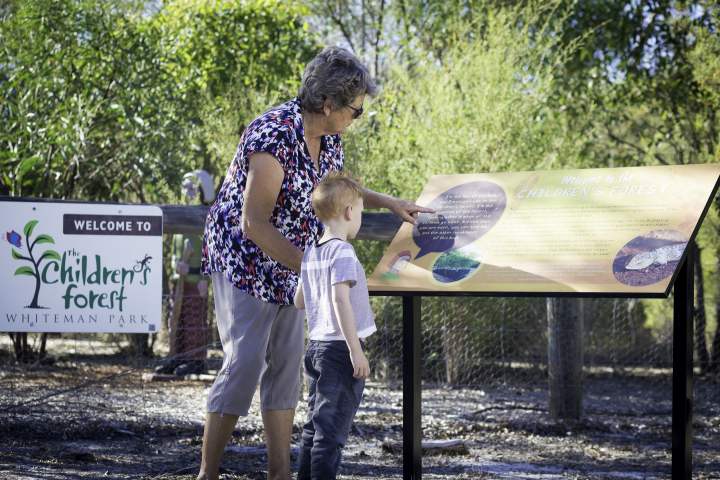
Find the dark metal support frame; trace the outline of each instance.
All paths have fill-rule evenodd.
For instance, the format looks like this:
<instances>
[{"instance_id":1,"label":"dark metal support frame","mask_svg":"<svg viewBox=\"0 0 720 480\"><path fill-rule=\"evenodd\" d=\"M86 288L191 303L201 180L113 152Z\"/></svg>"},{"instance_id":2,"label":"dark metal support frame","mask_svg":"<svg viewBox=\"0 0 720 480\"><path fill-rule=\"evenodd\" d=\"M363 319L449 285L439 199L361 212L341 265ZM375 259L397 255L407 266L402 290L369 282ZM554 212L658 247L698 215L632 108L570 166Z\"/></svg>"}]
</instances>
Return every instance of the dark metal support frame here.
<instances>
[{"instance_id":1,"label":"dark metal support frame","mask_svg":"<svg viewBox=\"0 0 720 480\"><path fill-rule=\"evenodd\" d=\"M692 474L692 436L693 400L693 328L694 256L693 243L689 243L686 258L674 283L673 354L672 432L672 480L690 479Z\"/></svg>"},{"instance_id":2,"label":"dark metal support frame","mask_svg":"<svg viewBox=\"0 0 720 480\"><path fill-rule=\"evenodd\" d=\"M417 480L421 478L422 467L421 463L422 455L421 445L422 437L421 410L421 296L402 296L403 306L403 478Z\"/></svg>"},{"instance_id":3,"label":"dark metal support frame","mask_svg":"<svg viewBox=\"0 0 720 480\"><path fill-rule=\"evenodd\" d=\"M694 253L691 242L687 247L684 261L674 281L673 368L672 417L672 480L689 480L692 474L693 365L693 263ZM402 294L403 310L403 479L408 480L421 480L422 474L421 374L421 301L423 294L419 293ZM484 296L500 297L509 295L493 294ZM570 295L583 298L593 295ZM517 298L523 294L511 295ZM384 295L392 295L389 291Z\"/></svg>"}]
</instances>

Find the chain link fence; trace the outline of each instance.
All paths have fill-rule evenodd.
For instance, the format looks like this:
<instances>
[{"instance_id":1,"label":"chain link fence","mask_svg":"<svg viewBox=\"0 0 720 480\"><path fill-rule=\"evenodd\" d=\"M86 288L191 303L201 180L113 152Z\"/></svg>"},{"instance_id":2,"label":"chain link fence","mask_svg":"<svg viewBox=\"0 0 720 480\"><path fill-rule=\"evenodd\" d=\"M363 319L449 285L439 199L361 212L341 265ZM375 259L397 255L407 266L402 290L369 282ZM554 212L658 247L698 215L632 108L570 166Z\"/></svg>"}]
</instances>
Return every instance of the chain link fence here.
<instances>
[{"instance_id":1,"label":"chain link fence","mask_svg":"<svg viewBox=\"0 0 720 480\"><path fill-rule=\"evenodd\" d=\"M432 384L454 386L481 386L494 383L531 382L544 381L547 374L547 307L545 298L424 297L422 301L422 380ZM672 368L672 325L668 322L653 330L645 328L644 303L633 299L584 299L583 335L584 365L587 374L609 374L621 377L646 374ZM402 303L399 297L375 300L376 321L379 332L369 339L369 349L374 360L377 379L392 384L401 381L402 363Z\"/></svg>"}]
</instances>

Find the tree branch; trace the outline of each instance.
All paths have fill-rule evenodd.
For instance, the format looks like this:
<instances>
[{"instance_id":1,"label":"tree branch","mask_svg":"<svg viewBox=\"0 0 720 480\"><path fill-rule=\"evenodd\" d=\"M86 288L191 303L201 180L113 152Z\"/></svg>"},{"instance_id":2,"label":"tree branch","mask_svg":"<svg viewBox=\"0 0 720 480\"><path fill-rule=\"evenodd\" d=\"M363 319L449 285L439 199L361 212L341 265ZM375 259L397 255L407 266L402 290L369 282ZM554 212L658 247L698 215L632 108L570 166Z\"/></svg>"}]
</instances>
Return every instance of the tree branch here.
<instances>
[{"instance_id":1,"label":"tree branch","mask_svg":"<svg viewBox=\"0 0 720 480\"><path fill-rule=\"evenodd\" d=\"M357 53L357 51L352 40L351 34L344 23L339 15L337 15L335 11L331 8L329 10L329 17L338 27L352 50Z\"/></svg>"},{"instance_id":2,"label":"tree branch","mask_svg":"<svg viewBox=\"0 0 720 480\"><path fill-rule=\"evenodd\" d=\"M382 36L383 30L384 9L385 5L385 0L381 0L380 6L379 17L378 22L376 28L376 35L374 48L375 52L374 72L376 79L379 75L379 44Z\"/></svg>"},{"instance_id":3,"label":"tree branch","mask_svg":"<svg viewBox=\"0 0 720 480\"><path fill-rule=\"evenodd\" d=\"M607 127L607 132L609 137L616 142L630 147L642 154L644 156L648 156L648 152L641 147L626 140L621 138L613 133L609 127ZM658 153L654 153L653 155L661 164L666 165L670 165L663 156Z\"/></svg>"}]
</instances>

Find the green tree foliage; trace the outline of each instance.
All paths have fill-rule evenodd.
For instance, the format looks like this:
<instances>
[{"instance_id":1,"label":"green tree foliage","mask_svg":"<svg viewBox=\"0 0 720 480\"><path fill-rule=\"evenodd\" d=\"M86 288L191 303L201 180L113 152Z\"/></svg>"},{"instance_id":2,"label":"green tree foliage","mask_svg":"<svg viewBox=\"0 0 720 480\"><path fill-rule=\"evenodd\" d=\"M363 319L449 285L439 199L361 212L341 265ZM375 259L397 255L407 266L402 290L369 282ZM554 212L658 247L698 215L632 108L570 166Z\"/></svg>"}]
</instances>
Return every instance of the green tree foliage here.
<instances>
[{"instance_id":1,"label":"green tree foliage","mask_svg":"<svg viewBox=\"0 0 720 480\"><path fill-rule=\"evenodd\" d=\"M199 1L175 0L167 3L151 23L158 28L173 81L181 92L182 101L189 111L186 116L197 128L192 131L190 146L196 159L196 167L202 167L216 174L223 174L231 159L242 129L258 114L273 104L288 99L296 94L304 66L321 48L304 19L307 11L301 4L290 2L258 0L244 2L204 0Z\"/></svg>"},{"instance_id":2,"label":"green tree foliage","mask_svg":"<svg viewBox=\"0 0 720 480\"><path fill-rule=\"evenodd\" d=\"M530 30L530 23L518 24L518 15L533 16L538 12L522 9L498 10L479 24L474 22L458 28L440 62L432 55L413 54L413 67L398 66L390 70L381 94L366 105L367 115L345 135L347 167L373 189L412 199L416 198L430 177L437 174L468 173L560 168L579 165L583 162L576 137L563 112L552 108L550 101L555 88L556 77L562 66L561 53L554 59L548 57L548 52L563 50L552 35ZM443 374L452 381L466 381L461 369L481 369L485 359L475 359L479 365L462 365L456 362L469 345L490 355L498 342L487 326L491 321L514 329L514 321L480 301L442 299L447 315L433 316L430 330L444 332L435 342L437 350L448 363ZM377 263L385 245L373 242L360 242L355 248L369 273ZM386 298L375 298L374 307L381 322L393 326L399 317L392 301ZM428 300L428 309L436 308L440 302ZM443 318L452 318L452 325L444 325Z\"/></svg>"},{"instance_id":3,"label":"green tree foliage","mask_svg":"<svg viewBox=\"0 0 720 480\"><path fill-rule=\"evenodd\" d=\"M176 115L176 97L164 67L159 61L159 46L155 32L141 20L136 11L107 2L55 0L33 0L19 3L16 11L0 25L0 91L4 129L0 131L2 182L12 195L64 198L111 199L146 198L162 180L179 174L177 162L168 161L176 152L184 136Z\"/></svg>"},{"instance_id":4,"label":"green tree foliage","mask_svg":"<svg viewBox=\"0 0 720 480\"><path fill-rule=\"evenodd\" d=\"M316 53L319 47L313 40L303 16L308 12L300 5L290 2L259 0L240 2L229 0L203 0L199 1L175 0L166 3L153 22L161 31L166 54L169 58L173 75L177 82L190 82L189 93L207 92L213 97L225 95L231 90L249 91L269 88L280 91L297 85L305 63Z\"/></svg>"},{"instance_id":5,"label":"green tree foliage","mask_svg":"<svg viewBox=\"0 0 720 480\"><path fill-rule=\"evenodd\" d=\"M580 46L565 64L567 70L557 94L561 105L574 114L579 127L587 132L586 152L600 165L641 164L705 163L717 158L719 98L711 93L717 81L712 78L718 67L714 56L720 44L718 33L718 10L714 2L700 1L685 2L671 1L632 2L616 0L603 2L580 2L571 4L558 32L566 43L582 39Z\"/></svg>"},{"instance_id":6,"label":"green tree foliage","mask_svg":"<svg viewBox=\"0 0 720 480\"><path fill-rule=\"evenodd\" d=\"M283 1L232 2L168 2L154 16L143 13L144 2L110 2L98 0L32 0L10 4L0 28L0 110L4 127L0 132L0 160L3 188L14 195L95 200L124 200L157 201L168 198L184 171L204 165L207 155L201 131L209 103L226 94L255 96L255 89L285 90L288 85L296 85L303 65L317 47L301 18L303 10Z\"/></svg>"},{"instance_id":7,"label":"green tree foliage","mask_svg":"<svg viewBox=\"0 0 720 480\"><path fill-rule=\"evenodd\" d=\"M398 67L392 70L378 98L367 103L368 116L351 129L345 139L349 167L373 189L415 199L429 177L436 174L486 172L510 170L545 169L577 164L581 160L576 149L574 135L562 113L550 108L548 101L553 90L558 64L547 60L546 53L555 44L550 35L534 40L530 38L526 27L515 25L515 10L506 10L489 17L485 33L480 35L473 34L474 24L468 25L458 36L467 39L457 43L445 53L445 59L441 64L429 58L410 69Z\"/></svg>"}]
</instances>

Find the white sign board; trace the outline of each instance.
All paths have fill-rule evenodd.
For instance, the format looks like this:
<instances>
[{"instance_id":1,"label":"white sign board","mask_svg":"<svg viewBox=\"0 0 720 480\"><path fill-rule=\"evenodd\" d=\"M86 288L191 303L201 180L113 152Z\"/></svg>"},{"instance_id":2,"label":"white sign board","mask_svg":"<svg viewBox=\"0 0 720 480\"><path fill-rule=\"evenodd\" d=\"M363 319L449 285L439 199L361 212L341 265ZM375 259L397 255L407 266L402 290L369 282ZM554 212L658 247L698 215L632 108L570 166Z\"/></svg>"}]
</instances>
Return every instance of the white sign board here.
<instances>
[{"instance_id":1,"label":"white sign board","mask_svg":"<svg viewBox=\"0 0 720 480\"><path fill-rule=\"evenodd\" d=\"M105 332L146 333L159 331L161 319L162 289L162 211L157 207L151 206L13 201L0 201L0 227L3 235L0 248L0 331L13 332Z\"/></svg>"}]
</instances>

